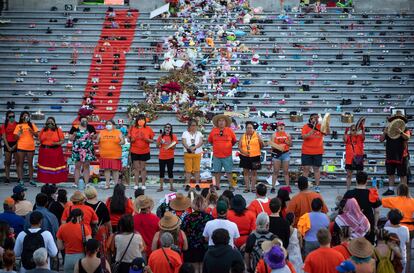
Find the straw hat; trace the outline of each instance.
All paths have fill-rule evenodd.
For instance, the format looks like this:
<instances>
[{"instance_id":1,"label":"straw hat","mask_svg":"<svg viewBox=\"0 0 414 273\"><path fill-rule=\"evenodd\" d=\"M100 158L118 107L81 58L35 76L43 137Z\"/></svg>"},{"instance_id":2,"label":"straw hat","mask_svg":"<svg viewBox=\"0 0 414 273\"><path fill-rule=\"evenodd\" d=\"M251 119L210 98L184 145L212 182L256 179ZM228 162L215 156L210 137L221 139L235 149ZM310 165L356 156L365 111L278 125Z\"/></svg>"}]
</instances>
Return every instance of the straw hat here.
<instances>
[{"instance_id":1,"label":"straw hat","mask_svg":"<svg viewBox=\"0 0 414 273\"><path fill-rule=\"evenodd\" d=\"M349 244L348 249L352 256L354 256L360 258L366 258L372 256L373 252L373 246L369 241L362 237L361 238L357 238L352 240Z\"/></svg>"},{"instance_id":2,"label":"straw hat","mask_svg":"<svg viewBox=\"0 0 414 273\"><path fill-rule=\"evenodd\" d=\"M222 114L217 114L219 115L215 115L212 120L214 126L217 127L218 127L218 122L220 119L224 119L226 122L226 127L230 127L231 123L231 120L229 116Z\"/></svg>"},{"instance_id":3,"label":"straw hat","mask_svg":"<svg viewBox=\"0 0 414 273\"><path fill-rule=\"evenodd\" d=\"M77 191L74 192L70 199L70 201L74 202L75 203L83 202L85 199L85 197L82 192L77 190Z\"/></svg>"},{"instance_id":4,"label":"straw hat","mask_svg":"<svg viewBox=\"0 0 414 273\"><path fill-rule=\"evenodd\" d=\"M144 195L140 195L142 196L139 196L135 199L134 204L136 211L140 211L141 209L150 208L152 209L154 205L154 203L153 199L148 196Z\"/></svg>"},{"instance_id":5,"label":"straw hat","mask_svg":"<svg viewBox=\"0 0 414 273\"><path fill-rule=\"evenodd\" d=\"M160 219L159 224L159 228L166 231L169 231L177 229L180 225L181 223L180 218L175 215L169 211L165 212L163 217Z\"/></svg>"},{"instance_id":6,"label":"straw hat","mask_svg":"<svg viewBox=\"0 0 414 273\"><path fill-rule=\"evenodd\" d=\"M96 189L95 187L91 185L87 185L86 190L85 188L84 193L87 199L91 199L97 197L98 194Z\"/></svg>"},{"instance_id":7,"label":"straw hat","mask_svg":"<svg viewBox=\"0 0 414 273\"><path fill-rule=\"evenodd\" d=\"M388 118L388 122L391 122L397 119L403 120L406 124L408 121L408 120L402 113L398 112L396 114Z\"/></svg>"},{"instance_id":8,"label":"straw hat","mask_svg":"<svg viewBox=\"0 0 414 273\"><path fill-rule=\"evenodd\" d=\"M401 119L398 118L391 121L388 126L388 133L387 131L388 136L392 139L397 139L400 137L401 133L405 128L405 121L402 119Z\"/></svg>"},{"instance_id":9,"label":"straw hat","mask_svg":"<svg viewBox=\"0 0 414 273\"><path fill-rule=\"evenodd\" d=\"M171 208L176 211L183 211L187 209L191 206L191 200L187 197L185 196L181 193L177 193L175 199L171 200L169 204L170 208Z\"/></svg>"},{"instance_id":10,"label":"straw hat","mask_svg":"<svg viewBox=\"0 0 414 273\"><path fill-rule=\"evenodd\" d=\"M261 245L261 249L262 249L264 253L270 251L273 246L281 246L283 245L282 241L278 238L274 238L273 240L269 240L263 241Z\"/></svg>"}]
</instances>

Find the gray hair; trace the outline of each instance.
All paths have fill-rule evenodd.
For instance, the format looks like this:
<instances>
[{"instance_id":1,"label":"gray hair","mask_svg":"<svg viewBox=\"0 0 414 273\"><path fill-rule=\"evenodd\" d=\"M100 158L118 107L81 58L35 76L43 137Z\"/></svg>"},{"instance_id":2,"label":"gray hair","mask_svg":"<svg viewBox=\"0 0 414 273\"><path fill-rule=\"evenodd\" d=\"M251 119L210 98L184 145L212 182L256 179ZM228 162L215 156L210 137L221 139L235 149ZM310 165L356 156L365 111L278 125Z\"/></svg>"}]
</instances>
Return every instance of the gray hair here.
<instances>
[{"instance_id":1,"label":"gray hair","mask_svg":"<svg viewBox=\"0 0 414 273\"><path fill-rule=\"evenodd\" d=\"M269 227L269 222L270 222L268 214L264 212L260 212L262 213L258 214L256 221L256 231L261 232L268 231Z\"/></svg>"},{"instance_id":2,"label":"gray hair","mask_svg":"<svg viewBox=\"0 0 414 273\"><path fill-rule=\"evenodd\" d=\"M47 264L48 254L46 248L43 247L38 249L33 253L33 259L37 267L38 266L42 266Z\"/></svg>"},{"instance_id":3,"label":"gray hair","mask_svg":"<svg viewBox=\"0 0 414 273\"><path fill-rule=\"evenodd\" d=\"M171 233L167 232L163 232L160 238L160 242L162 247L169 247L174 244L174 239Z\"/></svg>"}]
</instances>

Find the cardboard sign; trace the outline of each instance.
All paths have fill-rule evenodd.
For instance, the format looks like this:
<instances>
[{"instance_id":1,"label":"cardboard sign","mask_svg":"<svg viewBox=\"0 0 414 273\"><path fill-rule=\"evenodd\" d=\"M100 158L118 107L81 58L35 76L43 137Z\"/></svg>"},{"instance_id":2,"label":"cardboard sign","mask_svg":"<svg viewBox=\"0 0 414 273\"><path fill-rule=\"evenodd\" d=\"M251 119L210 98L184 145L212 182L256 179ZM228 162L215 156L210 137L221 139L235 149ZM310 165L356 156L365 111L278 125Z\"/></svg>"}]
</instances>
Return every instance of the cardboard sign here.
<instances>
[{"instance_id":1,"label":"cardboard sign","mask_svg":"<svg viewBox=\"0 0 414 273\"><path fill-rule=\"evenodd\" d=\"M151 19L159 15L169 11L169 3L167 4L162 6L154 10L150 13L150 19Z\"/></svg>"}]
</instances>

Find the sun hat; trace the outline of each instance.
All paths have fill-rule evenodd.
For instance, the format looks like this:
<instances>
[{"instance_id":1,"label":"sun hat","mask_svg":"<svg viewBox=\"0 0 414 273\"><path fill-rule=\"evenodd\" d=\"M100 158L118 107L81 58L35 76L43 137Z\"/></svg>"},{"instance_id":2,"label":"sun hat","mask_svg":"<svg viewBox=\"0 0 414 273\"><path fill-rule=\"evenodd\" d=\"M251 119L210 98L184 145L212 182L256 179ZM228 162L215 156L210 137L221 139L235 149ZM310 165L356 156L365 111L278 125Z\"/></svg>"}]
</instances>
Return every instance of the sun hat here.
<instances>
[{"instance_id":1,"label":"sun hat","mask_svg":"<svg viewBox=\"0 0 414 273\"><path fill-rule=\"evenodd\" d=\"M261 247L263 251L263 253L267 252L271 250L273 246L281 246L283 245L282 241L278 238L274 238L273 240L266 240L262 242Z\"/></svg>"},{"instance_id":2,"label":"sun hat","mask_svg":"<svg viewBox=\"0 0 414 273\"><path fill-rule=\"evenodd\" d=\"M77 192L76 190L70 198L70 202L71 201L75 203L82 202L85 200L85 197L81 191L77 190Z\"/></svg>"},{"instance_id":3,"label":"sun hat","mask_svg":"<svg viewBox=\"0 0 414 273\"><path fill-rule=\"evenodd\" d=\"M224 119L226 122L226 127L230 127L232 121L231 120L229 116L222 114L218 114L213 117L212 122L215 127L218 127L218 122L220 119Z\"/></svg>"},{"instance_id":4,"label":"sun hat","mask_svg":"<svg viewBox=\"0 0 414 273\"><path fill-rule=\"evenodd\" d=\"M168 211L164 213L164 216L160 219L159 224L160 229L167 231L171 231L176 229L180 226L181 222L178 216L174 215L172 212Z\"/></svg>"},{"instance_id":5,"label":"sun hat","mask_svg":"<svg viewBox=\"0 0 414 273\"><path fill-rule=\"evenodd\" d=\"M27 191L27 188L24 187L20 185L16 185L13 189L13 193L16 194L26 191Z\"/></svg>"},{"instance_id":6,"label":"sun hat","mask_svg":"<svg viewBox=\"0 0 414 273\"><path fill-rule=\"evenodd\" d=\"M228 210L228 206L226 202L222 200L221 200L217 202L216 210L217 210L218 215L222 215L226 214Z\"/></svg>"},{"instance_id":7,"label":"sun hat","mask_svg":"<svg viewBox=\"0 0 414 273\"><path fill-rule=\"evenodd\" d=\"M357 270L352 262L347 260L348 261L343 261L340 265L336 267L336 270L341 273L351 272Z\"/></svg>"},{"instance_id":8,"label":"sun hat","mask_svg":"<svg viewBox=\"0 0 414 273\"><path fill-rule=\"evenodd\" d=\"M175 199L171 200L169 204L170 208L177 211L183 211L187 209L191 206L191 199L185 196L181 193L177 193Z\"/></svg>"},{"instance_id":9,"label":"sun hat","mask_svg":"<svg viewBox=\"0 0 414 273\"><path fill-rule=\"evenodd\" d=\"M141 210L142 209L148 208L152 208L154 206L154 202L153 199L148 196L144 195L141 195L137 197L134 202L134 205L137 212Z\"/></svg>"},{"instance_id":10,"label":"sun hat","mask_svg":"<svg viewBox=\"0 0 414 273\"><path fill-rule=\"evenodd\" d=\"M87 199L91 199L97 197L98 194L96 189L95 187L91 185L87 185L84 191L84 193Z\"/></svg>"},{"instance_id":11,"label":"sun hat","mask_svg":"<svg viewBox=\"0 0 414 273\"><path fill-rule=\"evenodd\" d=\"M241 195L239 194L237 194L232 198L231 203L231 209L232 209L237 212L241 212L245 210L246 208L246 202L245 198Z\"/></svg>"},{"instance_id":12,"label":"sun hat","mask_svg":"<svg viewBox=\"0 0 414 273\"><path fill-rule=\"evenodd\" d=\"M398 118L391 121L388 126L388 130L387 132L388 136L392 139L398 139L401 135L401 130L402 132L405 128L405 124L404 120Z\"/></svg>"},{"instance_id":13,"label":"sun hat","mask_svg":"<svg viewBox=\"0 0 414 273\"><path fill-rule=\"evenodd\" d=\"M396 114L391 116L391 117L388 118L388 122L391 122L397 119L401 119L402 120L406 123L408 122L408 120L402 113L398 112Z\"/></svg>"},{"instance_id":14,"label":"sun hat","mask_svg":"<svg viewBox=\"0 0 414 273\"><path fill-rule=\"evenodd\" d=\"M348 249L351 255L355 257L362 258L366 258L372 256L373 252L373 245L366 239L362 237L361 238L357 238L352 240L349 244Z\"/></svg>"},{"instance_id":15,"label":"sun hat","mask_svg":"<svg viewBox=\"0 0 414 273\"><path fill-rule=\"evenodd\" d=\"M272 269L279 269L283 268L286 264L285 257L285 253L281 247L276 245L275 245L267 252L265 252L264 257L264 259L267 265Z\"/></svg>"}]
</instances>

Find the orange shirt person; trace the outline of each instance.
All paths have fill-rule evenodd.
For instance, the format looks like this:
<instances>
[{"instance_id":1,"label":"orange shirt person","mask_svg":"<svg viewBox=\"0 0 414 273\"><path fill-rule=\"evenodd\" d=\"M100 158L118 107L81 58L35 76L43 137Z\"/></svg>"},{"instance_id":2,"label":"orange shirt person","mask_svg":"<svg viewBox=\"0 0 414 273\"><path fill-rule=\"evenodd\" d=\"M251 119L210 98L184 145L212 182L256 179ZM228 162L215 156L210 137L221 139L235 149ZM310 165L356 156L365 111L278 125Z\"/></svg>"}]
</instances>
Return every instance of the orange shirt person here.
<instances>
[{"instance_id":1,"label":"orange shirt person","mask_svg":"<svg viewBox=\"0 0 414 273\"><path fill-rule=\"evenodd\" d=\"M10 110L6 112L6 116L4 124L1 127L2 137L4 144L4 148L5 162L4 160L5 168L5 183L10 183L10 169L12 162L12 157L14 156L16 161L17 142L14 135L14 131L18 123L15 120L15 113Z\"/></svg>"},{"instance_id":2,"label":"orange shirt person","mask_svg":"<svg viewBox=\"0 0 414 273\"><path fill-rule=\"evenodd\" d=\"M303 126L301 134L303 139L301 160L301 164L303 167L303 175L308 178L311 166L313 169L315 180L315 191L318 192L320 191L319 187L320 179L320 166L322 166L322 158L324 151L323 143L324 135L330 133L329 127L325 133L320 132L321 126L318 122L319 115L315 113L310 115L309 122Z\"/></svg>"},{"instance_id":3,"label":"orange shirt person","mask_svg":"<svg viewBox=\"0 0 414 273\"><path fill-rule=\"evenodd\" d=\"M212 120L215 127L212 130L208 137L208 142L212 144L213 148L213 153L212 166L216 185L215 185L217 189L220 189L220 183L221 173L223 168L226 173L229 185L233 185L232 177L231 173L233 168L232 149L233 146L237 141L235 134L231 128L228 127L231 125L231 119L226 115L215 115Z\"/></svg>"},{"instance_id":4,"label":"orange shirt person","mask_svg":"<svg viewBox=\"0 0 414 273\"><path fill-rule=\"evenodd\" d=\"M346 146L345 151L345 168L347 172L347 190L349 190L351 185L353 171L362 171L364 167L363 165L364 147L365 135L365 131L363 127L360 133L354 124L345 130L345 133L343 139Z\"/></svg>"},{"instance_id":5,"label":"orange shirt person","mask_svg":"<svg viewBox=\"0 0 414 273\"><path fill-rule=\"evenodd\" d=\"M45 126L39 134L39 139L41 144L39 150L38 162L37 179L39 182L46 183L56 183L67 182L68 174L67 164L63 154L63 150L61 145L64 143L65 139L62 130L58 128L55 120L53 117L48 117Z\"/></svg>"},{"instance_id":6,"label":"orange shirt person","mask_svg":"<svg viewBox=\"0 0 414 273\"><path fill-rule=\"evenodd\" d=\"M161 134L158 138L156 142L159 149L159 168L160 188L156 191L160 192L163 191L163 184L165 176L165 168L167 167L168 176L169 180L170 187L170 191L176 191L173 186L173 182L174 178L173 174L174 162L174 155L175 147L178 141L177 136L173 132L173 128L171 124L167 123L164 127L164 129Z\"/></svg>"},{"instance_id":7,"label":"orange shirt person","mask_svg":"<svg viewBox=\"0 0 414 273\"><path fill-rule=\"evenodd\" d=\"M235 246L238 248L245 244L250 233L256 229L256 217L251 211L246 209L246 201L241 194L236 194L231 202L231 209L228 210L227 215L227 219L232 222L233 222L237 225L240 235L240 237L235 240Z\"/></svg>"},{"instance_id":8,"label":"orange shirt person","mask_svg":"<svg viewBox=\"0 0 414 273\"><path fill-rule=\"evenodd\" d=\"M19 181L19 184L24 185L23 178L23 167L25 158L27 157L27 159L29 170L29 176L30 184L35 186L36 184L33 180L33 170L34 172L33 163L33 159L35 151L35 139L38 135L38 129L35 124L31 123L30 119L30 115L28 111L23 111L20 116L18 124L13 132L17 141L17 173Z\"/></svg>"},{"instance_id":9,"label":"orange shirt person","mask_svg":"<svg viewBox=\"0 0 414 273\"><path fill-rule=\"evenodd\" d=\"M411 236L414 236L414 198L410 197L409 187L405 184L401 183L397 188L397 196L391 197L385 197L381 200L383 208L395 209L399 209L403 214L403 218L401 221L401 225L405 226L409 229Z\"/></svg>"},{"instance_id":10,"label":"orange shirt person","mask_svg":"<svg viewBox=\"0 0 414 273\"><path fill-rule=\"evenodd\" d=\"M134 180L135 184L134 189L138 189L139 177L141 177L142 185L141 189L145 189L146 178L147 174L146 169L146 163L150 158L150 144L154 142L154 133L152 129L147 125L147 121L145 115L139 115L136 120L134 125L130 128L128 136L131 143L130 151L131 153L131 159L133 163L133 167L135 172Z\"/></svg>"},{"instance_id":11,"label":"orange shirt person","mask_svg":"<svg viewBox=\"0 0 414 273\"><path fill-rule=\"evenodd\" d=\"M115 123L111 120L106 122L105 129L100 132L97 139L99 146L100 160L99 158L100 167L104 172L106 183L105 189L109 189L110 180L112 171L113 180L116 185L119 181L119 172L122 168L121 155L122 157L122 146L125 142L124 138L120 130L114 129Z\"/></svg>"}]
</instances>

